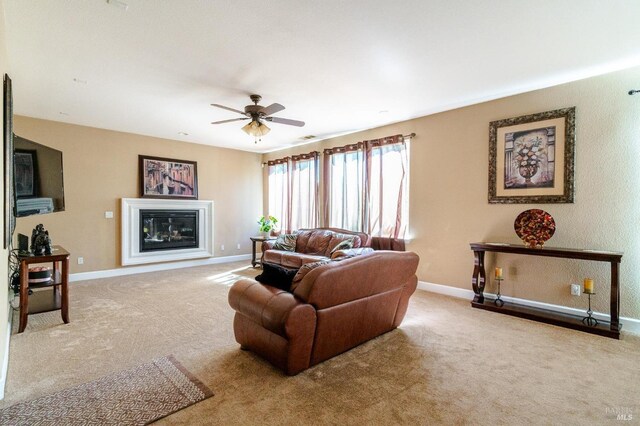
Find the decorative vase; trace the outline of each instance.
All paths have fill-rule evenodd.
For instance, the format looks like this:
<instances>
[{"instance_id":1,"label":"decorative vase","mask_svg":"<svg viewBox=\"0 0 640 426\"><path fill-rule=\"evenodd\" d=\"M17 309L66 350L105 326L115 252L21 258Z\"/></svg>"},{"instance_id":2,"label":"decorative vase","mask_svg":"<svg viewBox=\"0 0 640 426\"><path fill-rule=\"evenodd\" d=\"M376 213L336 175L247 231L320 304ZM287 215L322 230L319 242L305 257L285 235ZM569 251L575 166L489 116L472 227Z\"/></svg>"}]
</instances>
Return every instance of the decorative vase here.
<instances>
[{"instance_id":1,"label":"decorative vase","mask_svg":"<svg viewBox=\"0 0 640 426\"><path fill-rule=\"evenodd\" d=\"M531 178L537 173L538 169L538 164L536 163L529 163L529 164L522 166L519 167L519 174L524 178L527 185L531 184Z\"/></svg>"}]
</instances>

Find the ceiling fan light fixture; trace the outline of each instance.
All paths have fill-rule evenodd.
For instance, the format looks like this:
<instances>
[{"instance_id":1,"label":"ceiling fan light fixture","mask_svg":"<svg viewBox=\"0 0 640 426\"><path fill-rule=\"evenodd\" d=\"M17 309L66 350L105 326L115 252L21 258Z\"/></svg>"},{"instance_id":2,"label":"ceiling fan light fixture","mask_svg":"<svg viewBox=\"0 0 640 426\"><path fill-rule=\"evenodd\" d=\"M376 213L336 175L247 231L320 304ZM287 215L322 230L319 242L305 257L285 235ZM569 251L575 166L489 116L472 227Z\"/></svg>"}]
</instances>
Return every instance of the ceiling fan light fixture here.
<instances>
[{"instance_id":1,"label":"ceiling fan light fixture","mask_svg":"<svg viewBox=\"0 0 640 426\"><path fill-rule=\"evenodd\" d=\"M253 120L241 129L250 136L259 137L263 136L269 133L271 129L263 123L262 123L257 120Z\"/></svg>"}]
</instances>

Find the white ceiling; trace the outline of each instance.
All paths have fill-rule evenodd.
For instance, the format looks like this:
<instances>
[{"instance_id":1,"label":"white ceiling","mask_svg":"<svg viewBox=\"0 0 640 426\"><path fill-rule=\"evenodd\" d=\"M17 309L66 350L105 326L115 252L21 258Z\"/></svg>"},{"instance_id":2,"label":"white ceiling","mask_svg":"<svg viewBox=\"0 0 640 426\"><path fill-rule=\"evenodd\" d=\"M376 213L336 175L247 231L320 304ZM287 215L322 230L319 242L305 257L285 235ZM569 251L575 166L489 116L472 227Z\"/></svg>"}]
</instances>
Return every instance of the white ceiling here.
<instances>
[{"instance_id":1,"label":"white ceiling","mask_svg":"<svg viewBox=\"0 0 640 426\"><path fill-rule=\"evenodd\" d=\"M640 65L640 2L635 0L604 1L600 0L493 0L475 1L453 0L321 0L220 1L186 0L120 0L129 5L127 10L100 0L4 0L9 67L14 89L14 106L16 114L89 126L245 150L262 152L301 143L301 137L312 134L322 138L372 127L633 66ZM248 104L251 92L261 94L265 106L277 101L287 108L277 116L307 121L304 128L269 123L272 131L257 144L240 129L246 121L213 126L209 122L238 117L233 113L209 106L213 102L239 109Z\"/></svg>"}]
</instances>

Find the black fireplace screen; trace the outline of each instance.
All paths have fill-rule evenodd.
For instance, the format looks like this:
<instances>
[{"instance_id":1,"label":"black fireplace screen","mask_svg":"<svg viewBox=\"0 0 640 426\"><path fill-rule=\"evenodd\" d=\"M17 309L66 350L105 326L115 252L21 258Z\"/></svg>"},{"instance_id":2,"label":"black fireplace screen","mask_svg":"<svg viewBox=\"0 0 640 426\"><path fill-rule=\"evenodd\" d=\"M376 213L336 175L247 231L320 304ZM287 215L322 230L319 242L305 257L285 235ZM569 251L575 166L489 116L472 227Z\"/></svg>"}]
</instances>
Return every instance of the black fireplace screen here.
<instances>
[{"instance_id":1,"label":"black fireplace screen","mask_svg":"<svg viewBox=\"0 0 640 426\"><path fill-rule=\"evenodd\" d=\"M162 250L170 250L190 248L196 248L199 246L198 237L198 210L140 210L140 225L141 229L140 248L140 252L144 252Z\"/></svg>"}]
</instances>

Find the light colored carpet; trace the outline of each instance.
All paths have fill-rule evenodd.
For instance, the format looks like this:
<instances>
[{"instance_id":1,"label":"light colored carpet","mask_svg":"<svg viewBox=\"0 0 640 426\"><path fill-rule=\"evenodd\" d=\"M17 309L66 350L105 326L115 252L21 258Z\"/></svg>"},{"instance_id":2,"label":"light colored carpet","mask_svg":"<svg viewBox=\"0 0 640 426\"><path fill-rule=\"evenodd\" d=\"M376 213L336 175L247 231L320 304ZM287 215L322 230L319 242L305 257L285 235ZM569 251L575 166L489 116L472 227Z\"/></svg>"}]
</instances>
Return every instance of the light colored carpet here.
<instances>
[{"instance_id":1,"label":"light colored carpet","mask_svg":"<svg viewBox=\"0 0 640 426\"><path fill-rule=\"evenodd\" d=\"M214 389L217 395L162 419L157 424L275 424L597 424L613 422L616 410L634 410L632 425L640 420L640 337L626 333L620 341L470 308L469 302L419 291L412 298L407 317L400 328L295 376L287 377L253 354L239 350L232 333L233 312L227 305L228 288L240 275L253 276L258 274L243 262L72 283L70 287L71 324L63 325L58 312L30 316L26 332L12 337L6 396L0 407L51 393L171 353L210 389Z\"/></svg>"},{"instance_id":2,"label":"light colored carpet","mask_svg":"<svg viewBox=\"0 0 640 426\"><path fill-rule=\"evenodd\" d=\"M15 404L0 411L0 424L8 425L71 426L97 425L114 426L143 426L213 395L211 391L187 371L171 356L158 358L130 369L111 374L97 380L79 385L32 400Z\"/></svg>"}]
</instances>

